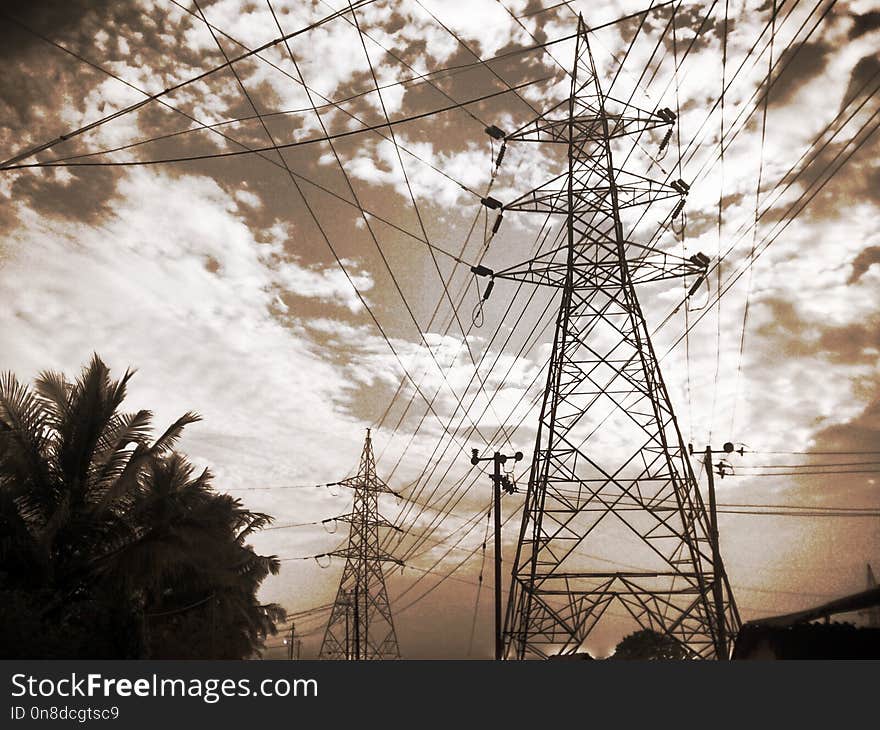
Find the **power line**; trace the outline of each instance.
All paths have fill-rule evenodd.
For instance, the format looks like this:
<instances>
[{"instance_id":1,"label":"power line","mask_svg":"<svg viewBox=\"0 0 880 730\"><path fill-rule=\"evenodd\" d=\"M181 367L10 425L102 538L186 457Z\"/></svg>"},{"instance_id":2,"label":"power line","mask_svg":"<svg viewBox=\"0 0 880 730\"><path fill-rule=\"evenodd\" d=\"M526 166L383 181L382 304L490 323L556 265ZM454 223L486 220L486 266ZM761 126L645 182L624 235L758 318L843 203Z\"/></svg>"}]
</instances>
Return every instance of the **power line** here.
<instances>
[{"instance_id":1,"label":"power line","mask_svg":"<svg viewBox=\"0 0 880 730\"><path fill-rule=\"evenodd\" d=\"M76 160L67 162L54 161L14 164L14 159L0 164L1 170L16 170L32 168L59 167L124 167L149 166L229 158L258 153L300 147L361 134L393 125L408 123L507 94L513 91L546 81L546 78L532 80L518 84L508 89L490 93L461 102L421 113L358 129L345 131L309 139L241 150L172 157L159 159L142 160L85 162ZM372 2L376 0L363 0Z\"/></svg>"},{"instance_id":2,"label":"power line","mask_svg":"<svg viewBox=\"0 0 880 730\"><path fill-rule=\"evenodd\" d=\"M339 10L289 34L286 38L279 38L262 45L258 48L231 59L226 63L166 88L162 91L155 94L149 94L146 99L123 108L79 128L69 131L55 139L27 149L0 163L0 169L16 169L12 165L20 161L93 129L107 122L141 108L188 85L201 80L240 61L250 57L285 40L313 30L339 17L343 11ZM4 11L0 11L2 15L20 27L25 27L22 23ZM370 4L376 0L360 0L355 4L359 7Z\"/></svg>"}]
</instances>

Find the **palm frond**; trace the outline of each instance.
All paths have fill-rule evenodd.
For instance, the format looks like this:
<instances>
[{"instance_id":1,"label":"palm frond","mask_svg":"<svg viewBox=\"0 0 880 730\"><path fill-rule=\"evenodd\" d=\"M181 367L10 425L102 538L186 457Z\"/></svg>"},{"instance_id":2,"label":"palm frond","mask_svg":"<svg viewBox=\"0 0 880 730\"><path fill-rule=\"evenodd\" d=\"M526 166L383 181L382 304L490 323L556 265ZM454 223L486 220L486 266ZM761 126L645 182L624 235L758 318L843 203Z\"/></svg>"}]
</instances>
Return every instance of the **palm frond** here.
<instances>
[{"instance_id":1,"label":"palm frond","mask_svg":"<svg viewBox=\"0 0 880 730\"><path fill-rule=\"evenodd\" d=\"M179 418L155 441L152 447L153 454L162 454L170 450L178 440L185 426L201 421L202 417L198 414L194 412L188 412Z\"/></svg>"},{"instance_id":2,"label":"palm frond","mask_svg":"<svg viewBox=\"0 0 880 730\"><path fill-rule=\"evenodd\" d=\"M0 467L4 477L1 483L4 489L12 489L15 494L30 501L31 505L46 510L54 499L51 476L51 467L48 462L49 428L46 411L40 399L24 385L11 373L4 373L0 378Z\"/></svg>"},{"instance_id":3,"label":"palm frond","mask_svg":"<svg viewBox=\"0 0 880 730\"><path fill-rule=\"evenodd\" d=\"M69 420L71 385L62 373L48 370L43 370L35 381L35 390L46 403L48 412L52 419L53 426L57 426Z\"/></svg>"}]
</instances>

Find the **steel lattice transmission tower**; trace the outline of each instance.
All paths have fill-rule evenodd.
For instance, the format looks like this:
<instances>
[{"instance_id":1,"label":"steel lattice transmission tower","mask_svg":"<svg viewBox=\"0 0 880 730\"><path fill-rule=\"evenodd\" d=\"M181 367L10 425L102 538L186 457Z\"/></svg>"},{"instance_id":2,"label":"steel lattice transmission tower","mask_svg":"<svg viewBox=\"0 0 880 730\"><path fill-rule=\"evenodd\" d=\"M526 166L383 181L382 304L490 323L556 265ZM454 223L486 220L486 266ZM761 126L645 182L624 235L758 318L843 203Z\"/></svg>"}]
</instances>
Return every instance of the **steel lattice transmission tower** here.
<instances>
[{"instance_id":1,"label":"steel lattice transmission tower","mask_svg":"<svg viewBox=\"0 0 880 730\"><path fill-rule=\"evenodd\" d=\"M697 279L692 292L705 275L709 259L700 254L688 258L626 239L621 216L632 208L667 199L679 211L689 187L680 180L667 185L613 167L612 150L618 140L654 129L667 133L676 117L669 109L647 112L603 94L590 49L588 31L580 18L569 99L509 135L491 126L486 132L506 142L529 142L567 147L567 170L557 177L507 205L490 198L482 201L490 207L562 216L568 233L565 245L500 272L475 266L475 274L560 288L561 300L515 560L505 622L505 658L525 658L577 652L599 624L651 629L676 640L689 658L725 657L739 619L719 558L713 566L708 519L634 286L689 275Z\"/></svg>"},{"instance_id":2,"label":"steel lattice transmission tower","mask_svg":"<svg viewBox=\"0 0 880 730\"><path fill-rule=\"evenodd\" d=\"M374 457L370 433L368 429L357 475L337 483L354 489L353 512L335 519L350 523L348 547L326 554L346 559L344 569L320 650L320 657L324 659L376 660L401 658L390 607L383 569L383 562L401 562L380 550L380 529L385 528L398 529L379 515L378 496L383 493L395 494L376 474Z\"/></svg>"}]
</instances>

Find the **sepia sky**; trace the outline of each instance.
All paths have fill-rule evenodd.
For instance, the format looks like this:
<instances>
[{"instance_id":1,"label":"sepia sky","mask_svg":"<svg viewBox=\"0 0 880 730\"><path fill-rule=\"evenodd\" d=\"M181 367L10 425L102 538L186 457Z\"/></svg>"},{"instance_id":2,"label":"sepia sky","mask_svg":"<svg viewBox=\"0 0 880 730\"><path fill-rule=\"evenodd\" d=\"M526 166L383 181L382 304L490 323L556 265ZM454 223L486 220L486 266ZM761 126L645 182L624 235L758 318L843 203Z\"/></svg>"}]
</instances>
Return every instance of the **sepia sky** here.
<instances>
[{"instance_id":1,"label":"sepia sky","mask_svg":"<svg viewBox=\"0 0 880 730\"><path fill-rule=\"evenodd\" d=\"M837 516L856 507L880 508L880 138L876 133L880 79L880 4L871 0L780 0L770 47L772 0L684 1L614 25L604 24L647 7L651 1L377 0L234 64L201 79L20 162L98 163L0 170L0 368L29 381L46 367L74 374L95 351L119 374L133 366L128 409L151 408L160 427L189 409L204 416L183 438L181 449L215 474L215 486L276 517L278 528L253 537L257 549L284 558L281 574L266 581L261 595L295 613L332 602L342 566L303 558L335 549L346 535L312 523L350 511L350 492L316 486L355 474L366 428L372 427L380 477L411 500L382 500L383 514L406 531L385 544L408 565L388 570L388 585L404 657L487 657L491 651L491 548L486 554L486 580L476 601L491 482L469 466L470 448L522 450L528 458L515 469L524 490L557 303L551 292L500 280L474 325L478 294L465 262L501 268L530 258L541 217L507 213L498 234L485 246L494 218L482 207L497 151L482 127L517 128L568 94L574 40L516 52L575 33L578 11L595 28L590 45L605 86L644 109L680 109L678 131L661 160L662 131L644 137L626 167L649 177L679 176L691 183L684 243L669 229L659 239L663 246L722 258L720 307L716 272L685 307L680 280L646 287L641 300L683 433L699 449L731 440L747 452L728 459L737 473L717 482L720 503L822 508L826 515L720 514L726 566L744 619L797 610L865 587L865 563L880 569L880 524L877 517ZM126 0L110 3L1 2L0 157L5 160L201 74L281 35L266 0ZM490 194L505 202L561 172L557 151L511 143ZM271 0L285 35L349 7L338 0ZM316 655L327 612L302 617L305 656ZM650 211L633 230L634 241L650 238L668 211ZM323 137L341 136L276 152L218 155ZM607 655L620 637L607 635L588 648ZM774 68L766 110L760 99L772 52ZM521 494L505 497L505 517L522 504ZM506 551L513 552L517 516L505 533ZM387 129L385 112L393 119L426 115ZM207 156L199 160L133 165L127 163ZM760 222L754 227L758 175Z\"/></svg>"}]
</instances>

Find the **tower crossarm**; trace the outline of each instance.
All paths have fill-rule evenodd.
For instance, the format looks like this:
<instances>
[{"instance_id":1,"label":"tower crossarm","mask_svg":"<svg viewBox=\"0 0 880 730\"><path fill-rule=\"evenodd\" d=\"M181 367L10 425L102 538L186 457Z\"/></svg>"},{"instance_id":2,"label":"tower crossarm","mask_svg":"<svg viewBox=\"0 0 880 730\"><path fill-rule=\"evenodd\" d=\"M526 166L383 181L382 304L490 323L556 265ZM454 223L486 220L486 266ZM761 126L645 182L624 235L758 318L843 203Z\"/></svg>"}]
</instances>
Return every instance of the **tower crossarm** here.
<instances>
[{"instance_id":1,"label":"tower crossarm","mask_svg":"<svg viewBox=\"0 0 880 730\"><path fill-rule=\"evenodd\" d=\"M349 513L347 514L322 520L322 524L334 522L343 522L377 528L386 528L400 532L403 531L397 526L380 516L373 518L366 518L362 515L357 513Z\"/></svg>"},{"instance_id":2,"label":"tower crossarm","mask_svg":"<svg viewBox=\"0 0 880 730\"><path fill-rule=\"evenodd\" d=\"M589 180L573 180L570 188L567 183L567 174L562 175L502 206L504 212L531 212L555 215L602 214L611 215L614 211L612 191L616 192L618 209L649 205L656 202L682 198L682 191L675 185L623 172L612 184L607 179L600 182Z\"/></svg>"},{"instance_id":3,"label":"tower crossarm","mask_svg":"<svg viewBox=\"0 0 880 730\"><path fill-rule=\"evenodd\" d=\"M317 558L332 557L336 557L354 561L366 559L372 561L390 562L404 567L405 565L401 560L383 551L370 551L368 555L364 556L362 550L357 546L354 547L350 546L345 548L320 554L315 556Z\"/></svg>"},{"instance_id":4,"label":"tower crossarm","mask_svg":"<svg viewBox=\"0 0 880 730\"><path fill-rule=\"evenodd\" d=\"M625 102L606 96L604 102L614 102L615 112L611 112L596 99L594 103L585 103L578 114L568 115L567 100L562 102L503 138L505 142L532 142L572 144L583 144L628 136L666 127L671 128L676 118L675 113L665 108L654 111L647 111ZM605 120L608 126L605 134Z\"/></svg>"},{"instance_id":5,"label":"tower crossarm","mask_svg":"<svg viewBox=\"0 0 880 730\"><path fill-rule=\"evenodd\" d=\"M685 257L629 241L626 245L629 277L633 284L646 284L670 279L693 277L691 293L704 281L710 261L708 257L700 253ZM502 279L560 288L566 286L568 265L566 259L567 247L561 247L497 272L484 267L474 269L474 273L494 279ZM597 247L593 241L588 247L575 248L574 253L577 263L577 276L572 283L574 289L588 291L603 288L608 280L621 267L612 243L608 243L608 257L601 259L596 257Z\"/></svg>"},{"instance_id":6,"label":"tower crossarm","mask_svg":"<svg viewBox=\"0 0 880 730\"><path fill-rule=\"evenodd\" d=\"M336 485L378 494L385 493L400 497L400 495L389 487L386 483L374 475L365 479L364 475L360 474L353 477L348 478L338 481Z\"/></svg>"}]
</instances>

